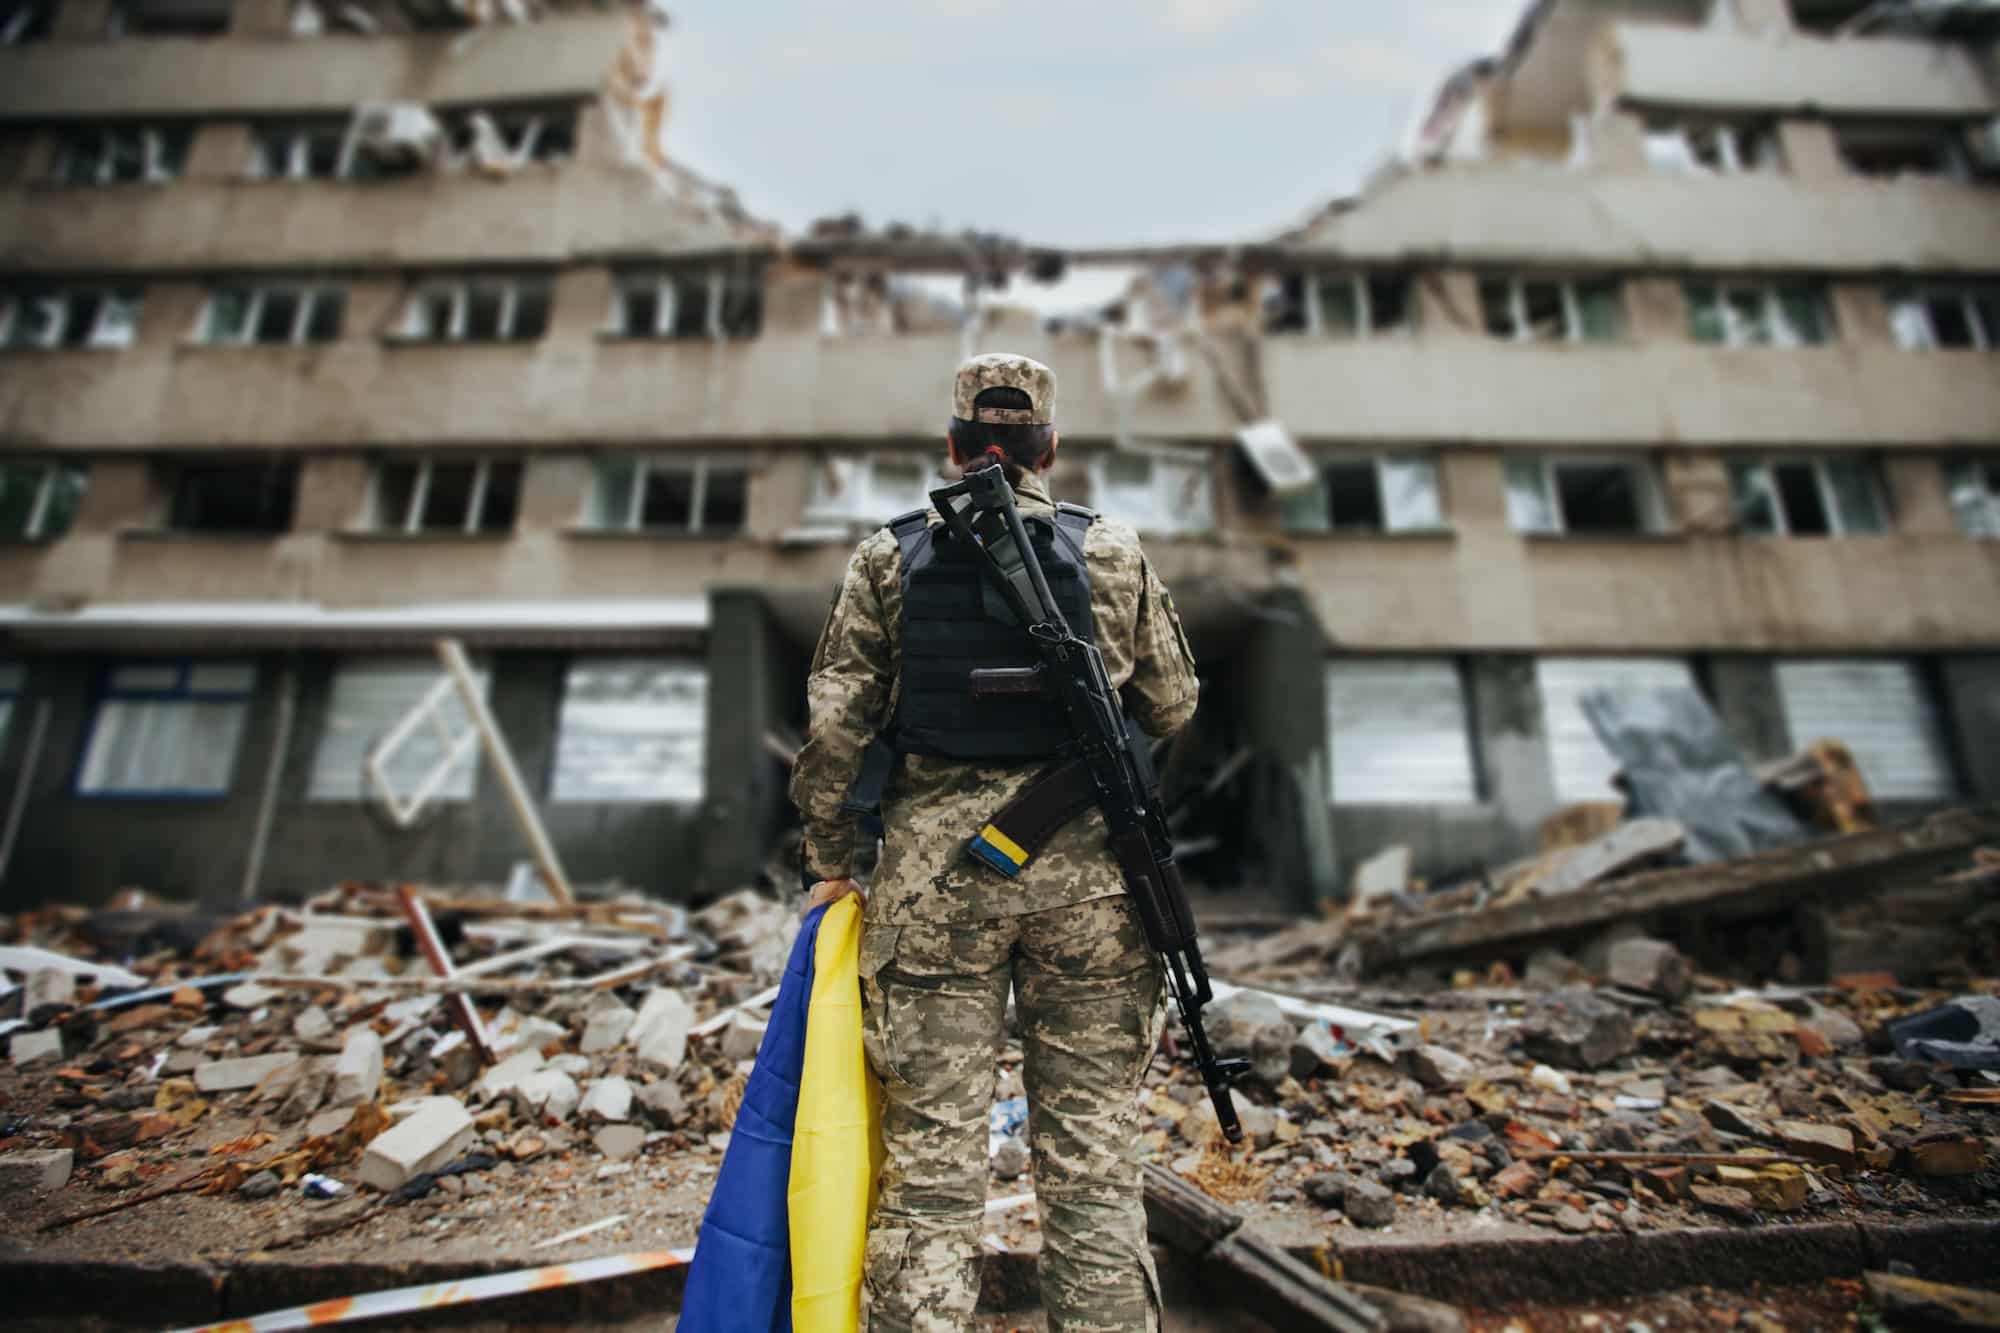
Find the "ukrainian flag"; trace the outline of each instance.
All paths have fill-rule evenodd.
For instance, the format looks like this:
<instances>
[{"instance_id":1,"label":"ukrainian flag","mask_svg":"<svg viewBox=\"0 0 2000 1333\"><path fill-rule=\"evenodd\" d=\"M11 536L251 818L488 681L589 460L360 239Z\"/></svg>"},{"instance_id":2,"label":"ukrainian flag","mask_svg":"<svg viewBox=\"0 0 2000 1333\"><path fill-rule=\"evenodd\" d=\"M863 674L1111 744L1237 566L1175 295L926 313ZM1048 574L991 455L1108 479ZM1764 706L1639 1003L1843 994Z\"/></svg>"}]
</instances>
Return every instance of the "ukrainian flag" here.
<instances>
[{"instance_id":1,"label":"ukrainian flag","mask_svg":"<svg viewBox=\"0 0 2000 1333\"><path fill-rule=\"evenodd\" d=\"M680 1333L853 1333L858 1328L862 1254L880 1161L879 1092L868 1075L862 1046L858 967L861 904L852 895L808 915L793 949L700 1231L682 1303Z\"/></svg>"}]
</instances>

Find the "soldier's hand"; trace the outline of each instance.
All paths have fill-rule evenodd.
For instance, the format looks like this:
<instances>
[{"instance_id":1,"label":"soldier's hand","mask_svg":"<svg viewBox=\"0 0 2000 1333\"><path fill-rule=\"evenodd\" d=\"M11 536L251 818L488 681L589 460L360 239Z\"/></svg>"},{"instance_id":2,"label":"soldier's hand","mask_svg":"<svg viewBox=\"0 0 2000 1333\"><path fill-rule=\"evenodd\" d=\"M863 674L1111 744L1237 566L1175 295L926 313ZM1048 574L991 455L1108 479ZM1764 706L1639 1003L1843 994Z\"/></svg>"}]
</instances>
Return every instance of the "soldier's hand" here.
<instances>
[{"instance_id":1,"label":"soldier's hand","mask_svg":"<svg viewBox=\"0 0 2000 1333\"><path fill-rule=\"evenodd\" d=\"M805 915L824 904L830 904L849 894L853 894L866 901L858 882L850 878L817 881L811 888Z\"/></svg>"}]
</instances>

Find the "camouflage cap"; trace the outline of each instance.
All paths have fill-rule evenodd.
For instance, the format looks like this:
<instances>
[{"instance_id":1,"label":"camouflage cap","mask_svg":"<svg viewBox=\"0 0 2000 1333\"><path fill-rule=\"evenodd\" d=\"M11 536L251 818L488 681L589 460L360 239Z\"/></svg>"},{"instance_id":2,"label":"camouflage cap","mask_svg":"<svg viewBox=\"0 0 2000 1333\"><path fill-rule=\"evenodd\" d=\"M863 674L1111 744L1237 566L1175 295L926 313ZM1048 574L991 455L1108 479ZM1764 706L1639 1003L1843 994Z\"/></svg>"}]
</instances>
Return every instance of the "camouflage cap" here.
<instances>
[{"instance_id":1,"label":"camouflage cap","mask_svg":"<svg viewBox=\"0 0 2000 1333\"><path fill-rule=\"evenodd\" d=\"M954 383L954 416L961 420L1000 424L1052 425L1057 380L1052 369L1023 355L1005 353L990 353L967 359L957 370ZM1031 409L974 408L975 398L986 389L1005 387L1023 390L1031 400Z\"/></svg>"}]
</instances>

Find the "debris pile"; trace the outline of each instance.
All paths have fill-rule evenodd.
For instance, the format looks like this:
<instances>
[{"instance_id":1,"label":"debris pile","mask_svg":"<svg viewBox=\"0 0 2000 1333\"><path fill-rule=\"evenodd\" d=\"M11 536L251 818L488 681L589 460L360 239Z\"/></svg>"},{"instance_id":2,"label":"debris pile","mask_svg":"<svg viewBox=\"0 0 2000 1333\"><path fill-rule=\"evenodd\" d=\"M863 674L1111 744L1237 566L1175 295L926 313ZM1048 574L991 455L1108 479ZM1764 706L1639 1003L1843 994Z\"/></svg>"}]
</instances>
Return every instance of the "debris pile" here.
<instances>
[{"instance_id":1,"label":"debris pile","mask_svg":"<svg viewBox=\"0 0 2000 1333\"><path fill-rule=\"evenodd\" d=\"M208 919L134 895L107 912L51 906L0 924L8 984L0 998L10 1075L0 1090L0 1191L94 1187L106 1197L56 1220L71 1222L174 1193L353 1202L357 1190L378 1208L429 1196L483 1194L507 1165L580 1154L613 1175L638 1154L720 1154L797 921L793 911L747 890L694 913L635 896L566 906L348 885L299 908L265 906L231 919ZM91 961L109 952L124 965Z\"/></svg>"}]
</instances>

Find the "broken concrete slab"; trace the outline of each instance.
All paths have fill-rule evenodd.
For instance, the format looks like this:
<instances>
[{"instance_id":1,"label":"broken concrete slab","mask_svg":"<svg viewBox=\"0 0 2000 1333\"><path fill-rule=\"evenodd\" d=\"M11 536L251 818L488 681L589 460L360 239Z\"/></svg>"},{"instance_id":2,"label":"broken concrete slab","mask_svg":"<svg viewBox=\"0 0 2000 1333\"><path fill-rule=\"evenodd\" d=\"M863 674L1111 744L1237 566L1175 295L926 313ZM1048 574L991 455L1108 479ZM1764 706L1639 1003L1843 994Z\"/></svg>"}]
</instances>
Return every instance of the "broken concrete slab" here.
<instances>
[{"instance_id":1,"label":"broken concrete slab","mask_svg":"<svg viewBox=\"0 0 2000 1333\"><path fill-rule=\"evenodd\" d=\"M1693 966L1673 945L1661 940L1645 937L1618 939L1608 950L1606 974L1610 984L1671 1001L1682 999L1692 986Z\"/></svg>"},{"instance_id":2,"label":"broken concrete slab","mask_svg":"<svg viewBox=\"0 0 2000 1333\"><path fill-rule=\"evenodd\" d=\"M297 1052L285 1052L266 1055L220 1060L201 1065L194 1072L195 1087L202 1093L217 1093L255 1087L273 1074L298 1064L302 1058Z\"/></svg>"},{"instance_id":3,"label":"broken concrete slab","mask_svg":"<svg viewBox=\"0 0 2000 1333\"><path fill-rule=\"evenodd\" d=\"M521 1077L514 1085L511 1095L518 1112L531 1123L558 1122L567 1121L579 1105L580 1093L573 1079L560 1071L544 1068Z\"/></svg>"},{"instance_id":4,"label":"broken concrete slab","mask_svg":"<svg viewBox=\"0 0 2000 1333\"><path fill-rule=\"evenodd\" d=\"M761 1044L767 1025L765 1021L740 1011L731 1015L729 1024L722 1030L721 1053L731 1061L753 1060ZM1289 1050L1287 1046L1286 1063L1289 1067Z\"/></svg>"},{"instance_id":5,"label":"broken concrete slab","mask_svg":"<svg viewBox=\"0 0 2000 1333\"><path fill-rule=\"evenodd\" d=\"M622 1005L595 1010L588 1017L578 1048L585 1055L595 1054L615 1048L622 1042L638 1017L636 1012Z\"/></svg>"},{"instance_id":6,"label":"broken concrete slab","mask_svg":"<svg viewBox=\"0 0 2000 1333\"><path fill-rule=\"evenodd\" d=\"M1673 855L1683 845L1686 835L1682 825L1670 820L1643 818L1625 822L1564 856L1554 866L1531 881L1532 892L1547 897L1565 895Z\"/></svg>"},{"instance_id":7,"label":"broken concrete slab","mask_svg":"<svg viewBox=\"0 0 2000 1333\"><path fill-rule=\"evenodd\" d=\"M31 1017L45 1009L54 1010L67 1009L75 1003L76 978L74 972L58 968L43 968L29 974L25 982L21 1006L21 1015Z\"/></svg>"},{"instance_id":8,"label":"broken concrete slab","mask_svg":"<svg viewBox=\"0 0 2000 1333\"><path fill-rule=\"evenodd\" d=\"M585 1088L577 1109L579 1118L623 1123L630 1118L635 1093L628 1081L621 1077L610 1076L594 1080Z\"/></svg>"},{"instance_id":9,"label":"broken concrete slab","mask_svg":"<svg viewBox=\"0 0 2000 1333\"><path fill-rule=\"evenodd\" d=\"M374 1100L379 1091L384 1071L384 1056L381 1038L370 1029L362 1028L349 1034L335 1067L333 1093L334 1105L349 1106Z\"/></svg>"},{"instance_id":10,"label":"broken concrete slab","mask_svg":"<svg viewBox=\"0 0 2000 1333\"><path fill-rule=\"evenodd\" d=\"M318 1005L313 1005L299 1013L293 1021L292 1030L295 1037L304 1042L320 1042L330 1037L334 1030L334 1025L324 1009Z\"/></svg>"},{"instance_id":11,"label":"broken concrete slab","mask_svg":"<svg viewBox=\"0 0 2000 1333\"><path fill-rule=\"evenodd\" d=\"M477 1138L471 1115L453 1098L428 1098L420 1109L368 1143L358 1170L363 1183L384 1192L399 1188L411 1178L449 1162Z\"/></svg>"},{"instance_id":12,"label":"broken concrete slab","mask_svg":"<svg viewBox=\"0 0 2000 1333\"><path fill-rule=\"evenodd\" d=\"M45 1031L16 1033L9 1040L9 1056L11 1063L17 1066L27 1066L46 1060L60 1060L64 1054L62 1041L58 1031L51 1029Z\"/></svg>"},{"instance_id":13,"label":"broken concrete slab","mask_svg":"<svg viewBox=\"0 0 2000 1333\"><path fill-rule=\"evenodd\" d=\"M539 1051L530 1049L516 1052L499 1062L481 1076L477 1091L482 1100L494 1100L507 1095L526 1077L542 1069L545 1062Z\"/></svg>"},{"instance_id":14,"label":"broken concrete slab","mask_svg":"<svg viewBox=\"0 0 2000 1333\"><path fill-rule=\"evenodd\" d=\"M669 1079L660 1079L638 1090L636 1100L649 1120L659 1129L671 1129L684 1120L687 1114L684 1099L676 1083Z\"/></svg>"},{"instance_id":15,"label":"broken concrete slab","mask_svg":"<svg viewBox=\"0 0 2000 1333\"><path fill-rule=\"evenodd\" d=\"M248 1011L266 1006L283 995L283 991L251 981L245 981L224 991L222 997L224 1003L233 1008Z\"/></svg>"},{"instance_id":16,"label":"broken concrete slab","mask_svg":"<svg viewBox=\"0 0 2000 1333\"><path fill-rule=\"evenodd\" d=\"M51 1149L18 1149L0 1154L0 1195L21 1191L45 1192L60 1188L69 1180L75 1155L70 1148Z\"/></svg>"},{"instance_id":17,"label":"broken concrete slab","mask_svg":"<svg viewBox=\"0 0 2000 1333\"><path fill-rule=\"evenodd\" d=\"M1776 1142L1786 1151L1798 1156L1848 1169L1855 1165L1856 1157L1853 1133L1844 1128L1795 1120L1777 1120L1773 1126Z\"/></svg>"},{"instance_id":18,"label":"broken concrete slab","mask_svg":"<svg viewBox=\"0 0 2000 1333\"><path fill-rule=\"evenodd\" d=\"M640 1006L625 1036L643 1065L672 1072L688 1057L688 1033L694 1029L694 1008L679 991L670 987L653 987Z\"/></svg>"},{"instance_id":19,"label":"broken concrete slab","mask_svg":"<svg viewBox=\"0 0 2000 1333\"><path fill-rule=\"evenodd\" d=\"M1637 1038L1631 1018L1625 1009L1584 989L1566 989L1538 999L1530 1008L1521 1028L1521 1045L1528 1058L1566 1069L1591 1070L1601 1068L1637 1049Z\"/></svg>"},{"instance_id":20,"label":"broken concrete slab","mask_svg":"<svg viewBox=\"0 0 2000 1333\"><path fill-rule=\"evenodd\" d=\"M609 1124L598 1130L593 1137L593 1142L603 1156L612 1161L620 1161L635 1155L643 1145L647 1131L638 1126L629 1124Z\"/></svg>"},{"instance_id":21,"label":"broken concrete slab","mask_svg":"<svg viewBox=\"0 0 2000 1333\"><path fill-rule=\"evenodd\" d=\"M1413 856L1411 848L1405 845L1391 845L1357 865L1352 878L1349 911L1356 914L1368 911L1376 901L1406 892L1409 888Z\"/></svg>"},{"instance_id":22,"label":"broken concrete slab","mask_svg":"<svg viewBox=\"0 0 2000 1333\"><path fill-rule=\"evenodd\" d=\"M1461 1085L1472 1078L1477 1068L1473 1061L1444 1047L1426 1043L1404 1054L1409 1073L1429 1091Z\"/></svg>"},{"instance_id":23,"label":"broken concrete slab","mask_svg":"<svg viewBox=\"0 0 2000 1333\"><path fill-rule=\"evenodd\" d=\"M1295 1038L1295 1029L1274 998L1256 991L1236 991L1208 1007L1204 1014L1208 1036L1218 1055L1248 1059L1257 1078L1274 1087L1291 1073L1291 1046Z\"/></svg>"}]
</instances>

